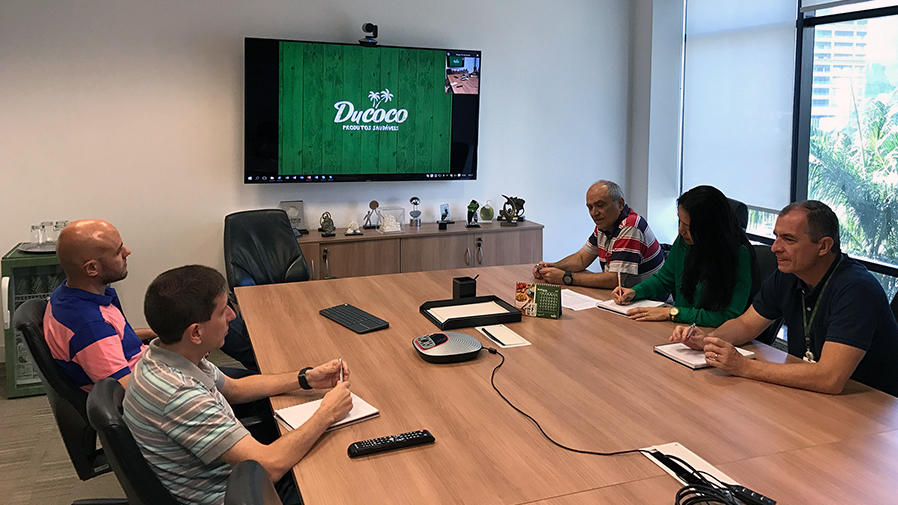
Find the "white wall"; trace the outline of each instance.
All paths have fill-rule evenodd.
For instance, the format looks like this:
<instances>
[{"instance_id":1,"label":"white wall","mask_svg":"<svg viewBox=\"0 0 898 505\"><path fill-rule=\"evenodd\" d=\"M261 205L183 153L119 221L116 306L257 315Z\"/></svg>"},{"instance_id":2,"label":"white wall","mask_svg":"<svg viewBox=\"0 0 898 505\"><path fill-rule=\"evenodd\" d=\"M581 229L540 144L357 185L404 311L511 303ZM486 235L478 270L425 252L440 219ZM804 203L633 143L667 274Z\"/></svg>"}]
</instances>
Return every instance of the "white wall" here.
<instances>
[{"instance_id":1,"label":"white wall","mask_svg":"<svg viewBox=\"0 0 898 505\"><path fill-rule=\"evenodd\" d=\"M0 199L0 248L29 240L29 224L46 220L103 217L116 224L132 251L128 278L116 286L133 325L143 325L142 298L146 285L162 270L190 262L222 267L222 225L224 215L237 210L276 206L279 200L304 199L309 220L330 209L339 227L361 216L370 199L409 210L408 197L421 196L425 219L434 219L439 202L449 201L457 217L470 198L497 200L500 193L525 197L527 217L545 224L544 257L555 260L581 246L592 226L583 204L586 186L600 177L623 181L626 172L630 9L626 0L584 0L507 2L408 0L384 2L341 0L286 1L194 0L4 0L0 6ZM379 23L382 44L483 49L483 68L479 180L470 182L350 183L329 185L249 186L242 185L243 85L243 36L336 41L357 41L362 21ZM532 72L535 60L547 70Z\"/></svg>"}]
</instances>

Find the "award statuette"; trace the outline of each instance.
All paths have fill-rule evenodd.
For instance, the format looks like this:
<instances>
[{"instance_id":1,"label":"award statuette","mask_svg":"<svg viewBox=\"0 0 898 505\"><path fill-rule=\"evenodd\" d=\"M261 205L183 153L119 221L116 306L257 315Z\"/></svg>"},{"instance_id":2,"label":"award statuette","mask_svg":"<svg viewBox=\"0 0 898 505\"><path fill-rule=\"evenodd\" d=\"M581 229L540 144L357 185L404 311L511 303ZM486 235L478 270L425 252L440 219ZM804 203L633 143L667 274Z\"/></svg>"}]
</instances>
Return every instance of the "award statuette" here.
<instances>
[{"instance_id":1,"label":"award statuette","mask_svg":"<svg viewBox=\"0 0 898 505\"><path fill-rule=\"evenodd\" d=\"M330 213L326 211L322 215L320 219L320 226L319 231L322 237L331 237L335 236L334 229L335 231L335 226L332 218Z\"/></svg>"},{"instance_id":2,"label":"award statuette","mask_svg":"<svg viewBox=\"0 0 898 505\"><path fill-rule=\"evenodd\" d=\"M477 211L480 206L478 202L472 199L467 208L467 222L466 227L470 228L481 227L477 222Z\"/></svg>"},{"instance_id":3,"label":"award statuette","mask_svg":"<svg viewBox=\"0 0 898 505\"><path fill-rule=\"evenodd\" d=\"M379 210L378 211L379 204L376 200L372 200L369 204L369 210L365 216L364 229L377 229L380 224L381 216Z\"/></svg>"},{"instance_id":4,"label":"award statuette","mask_svg":"<svg viewBox=\"0 0 898 505\"><path fill-rule=\"evenodd\" d=\"M420 201L418 196L412 196L409 201L412 205L414 209L409 212L410 220L410 226L419 227L421 226L421 212L418 208Z\"/></svg>"},{"instance_id":5,"label":"award statuette","mask_svg":"<svg viewBox=\"0 0 898 505\"><path fill-rule=\"evenodd\" d=\"M499 216L496 220L500 222L500 226L517 226L518 222L524 221L524 205L525 201L521 198L502 195L507 200L503 205L503 209L499 211Z\"/></svg>"},{"instance_id":6,"label":"award statuette","mask_svg":"<svg viewBox=\"0 0 898 505\"><path fill-rule=\"evenodd\" d=\"M492 220L494 216L494 210L492 200L487 200L485 204L481 207L479 212L481 221L488 222Z\"/></svg>"}]
</instances>

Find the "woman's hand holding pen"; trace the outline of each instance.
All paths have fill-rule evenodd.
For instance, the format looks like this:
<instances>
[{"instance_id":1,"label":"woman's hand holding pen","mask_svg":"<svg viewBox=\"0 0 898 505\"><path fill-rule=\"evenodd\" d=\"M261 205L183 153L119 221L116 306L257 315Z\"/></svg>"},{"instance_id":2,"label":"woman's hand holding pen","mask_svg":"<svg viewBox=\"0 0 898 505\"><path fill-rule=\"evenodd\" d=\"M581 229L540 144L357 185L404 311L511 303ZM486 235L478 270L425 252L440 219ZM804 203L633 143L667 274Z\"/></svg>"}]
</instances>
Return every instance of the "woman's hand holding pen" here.
<instances>
[{"instance_id":1,"label":"woman's hand holding pen","mask_svg":"<svg viewBox=\"0 0 898 505\"><path fill-rule=\"evenodd\" d=\"M612 291L612 297L615 302L619 305L627 305L632 302L635 297L635 291L629 288L625 288L621 286L617 286Z\"/></svg>"}]
</instances>

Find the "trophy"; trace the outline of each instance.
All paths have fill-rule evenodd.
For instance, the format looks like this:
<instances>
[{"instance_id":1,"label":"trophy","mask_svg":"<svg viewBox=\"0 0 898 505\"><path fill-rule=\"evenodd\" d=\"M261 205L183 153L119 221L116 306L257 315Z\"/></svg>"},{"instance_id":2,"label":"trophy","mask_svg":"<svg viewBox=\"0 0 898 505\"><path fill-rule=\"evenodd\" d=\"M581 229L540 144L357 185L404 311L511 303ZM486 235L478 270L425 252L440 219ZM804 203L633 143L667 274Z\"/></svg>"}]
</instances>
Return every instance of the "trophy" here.
<instances>
[{"instance_id":1,"label":"trophy","mask_svg":"<svg viewBox=\"0 0 898 505\"><path fill-rule=\"evenodd\" d=\"M381 219L381 215L378 209L379 204L376 200L372 200L369 204L369 210L365 216L364 229L376 229L379 227Z\"/></svg>"},{"instance_id":2,"label":"trophy","mask_svg":"<svg viewBox=\"0 0 898 505\"><path fill-rule=\"evenodd\" d=\"M480 208L480 220L483 221L488 222L492 220L495 214L492 200L487 200L485 204Z\"/></svg>"},{"instance_id":3,"label":"trophy","mask_svg":"<svg viewBox=\"0 0 898 505\"><path fill-rule=\"evenodd\" d=\"M420 201L418 196L412 196L409 201L412 205L414 209L409 212L410 218L410 226L419 227L421 226L421 212L418 208Z\"/></svg>"},{"instance_id":4,"label":"trophy","mask_svg":"<svg viewBox=\"0 0 898 505\"><path fill-rule=\"evenodd\" d=\"M480 206L476 200L472 199L467 208L467 221L466 228L471 228L480 227L477 221L477 211Z\"/></svg>"},{"instance_id":5,"label":"trophy","mask_svg":"<svg viewBox=\"0 0 898 505\"><path fill-rule=\"evenodd\" d=\"M319 230L322 237L330 237L335 236L335 226L332 218L330 212L325 211L322 215L320 219L320 226Z\"/></svg>"},{"instance_id":6,"label":"trophy","mask_svg":"<svg viewBox=\"0 0 898 505\"><path fill-rule=\"evenodd\" d=\"M499 211L499 216L496 220L500 222L500 226L517 226L518 222L524 221L524 205L525 201L521 198L502 195L507 200L503 205L503 209Z\"/></svg>"}]
</instances>

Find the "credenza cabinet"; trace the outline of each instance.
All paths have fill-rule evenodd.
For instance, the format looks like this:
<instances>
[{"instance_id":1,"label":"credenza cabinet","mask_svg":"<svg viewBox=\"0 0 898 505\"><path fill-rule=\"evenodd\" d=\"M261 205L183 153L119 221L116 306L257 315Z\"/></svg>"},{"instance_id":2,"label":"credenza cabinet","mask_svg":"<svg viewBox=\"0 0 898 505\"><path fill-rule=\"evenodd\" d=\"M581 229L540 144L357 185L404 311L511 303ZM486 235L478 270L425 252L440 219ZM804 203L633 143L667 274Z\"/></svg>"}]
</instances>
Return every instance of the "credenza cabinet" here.
<instances>
[{"instance_id":1,"label":"credenza cabinet","mask_svg":"<svg viewBox=\"0 0 898 505\"><path fill-rule=\"evenodd\" d=\"M345 236L345 229L338 229L335 237L323 237L315 230L297 240L309 265L313 279L321 279L469 267L534 263L542 259L542 224L526 221L514 226L501 226L495 222L481 224L481 228L466 228L464 222L449 224L447 230L439 230L437 223L425 223L418 227L404 226L400 233L382 233L376 230L363 230L363 235Z\"/></svg>"}]
</instances>

